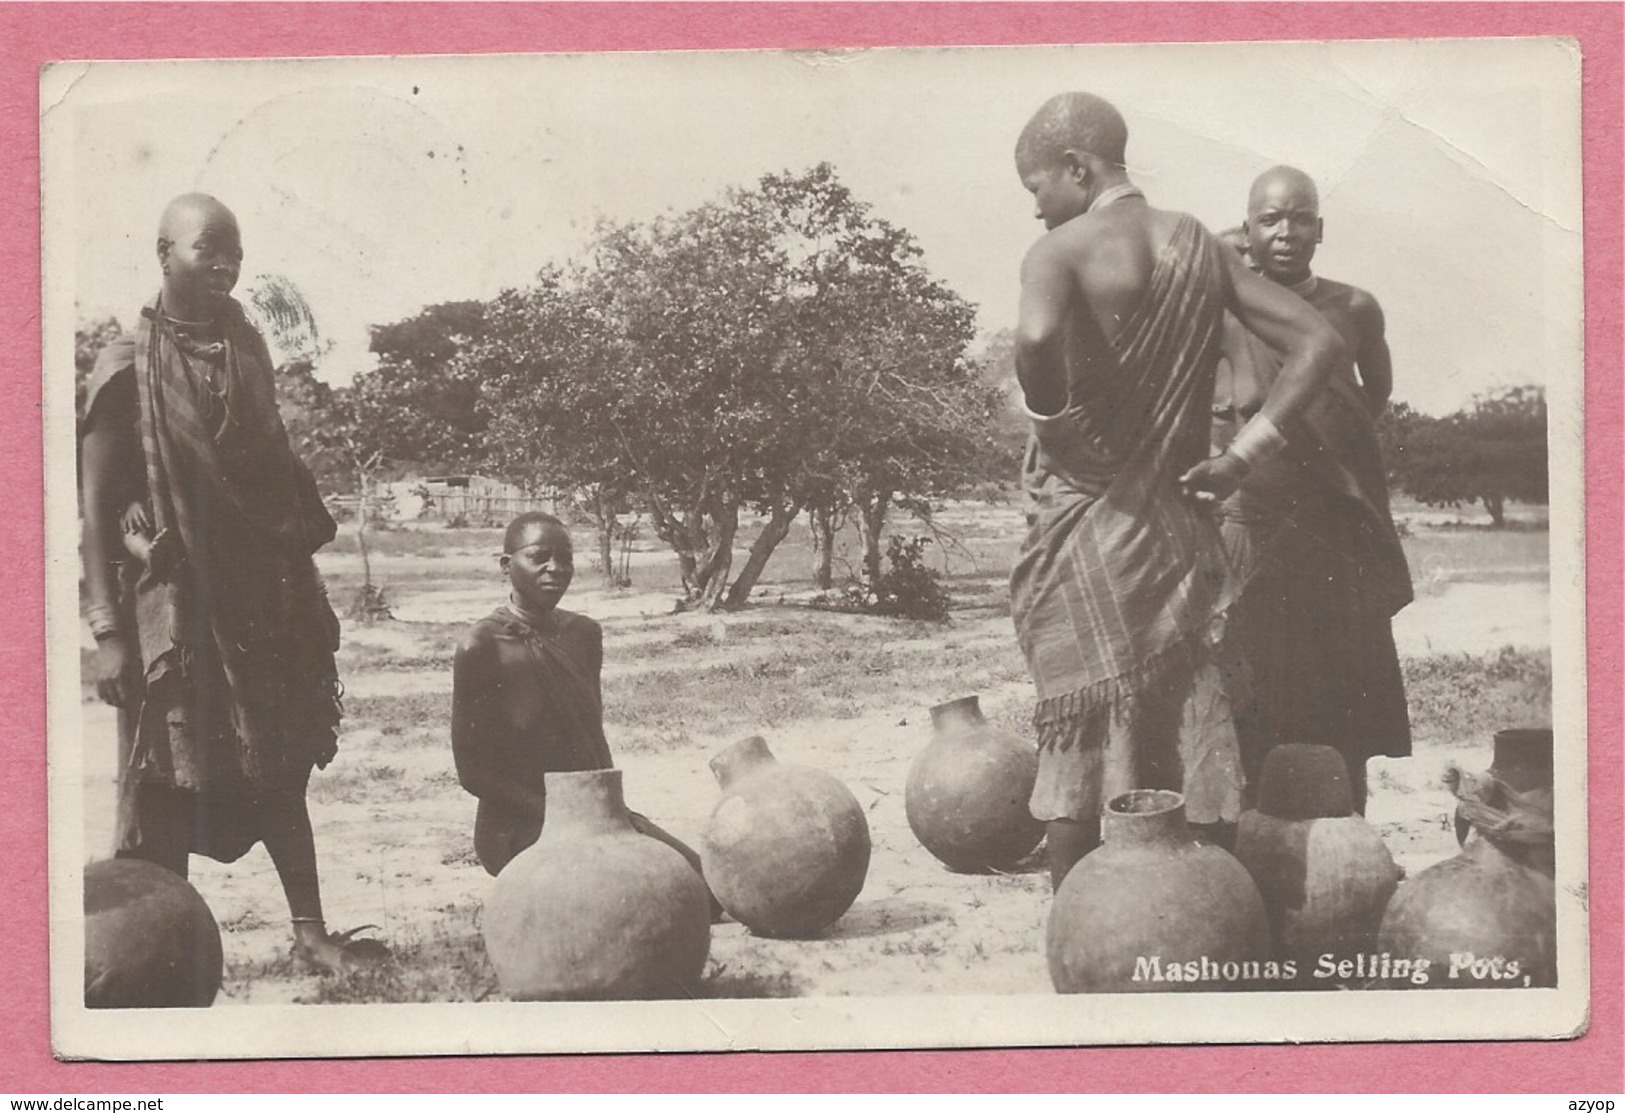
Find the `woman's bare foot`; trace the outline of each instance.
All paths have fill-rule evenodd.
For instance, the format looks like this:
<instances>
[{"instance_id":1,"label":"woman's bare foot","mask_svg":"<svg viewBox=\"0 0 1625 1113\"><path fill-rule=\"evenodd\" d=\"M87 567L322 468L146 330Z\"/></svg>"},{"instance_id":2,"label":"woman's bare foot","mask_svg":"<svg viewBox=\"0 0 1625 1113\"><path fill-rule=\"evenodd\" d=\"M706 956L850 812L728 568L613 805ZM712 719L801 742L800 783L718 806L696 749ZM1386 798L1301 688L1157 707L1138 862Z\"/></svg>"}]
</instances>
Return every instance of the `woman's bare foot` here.
<instances>
[{"instance_id":1,"label":"woman's bare foot","mask_svg":"<svg viewBox=\"0 0 1625 1113\"><path fill-rule=\"evenodd\" d=\"M374 928L376 925L367 925L339 933L328 933L321 922L302 921L294 924L293 957L321 973L345 973L381 965L391 958L388 947L377 939L353 939L358 932Z\"/></svg>"}]
</instances>

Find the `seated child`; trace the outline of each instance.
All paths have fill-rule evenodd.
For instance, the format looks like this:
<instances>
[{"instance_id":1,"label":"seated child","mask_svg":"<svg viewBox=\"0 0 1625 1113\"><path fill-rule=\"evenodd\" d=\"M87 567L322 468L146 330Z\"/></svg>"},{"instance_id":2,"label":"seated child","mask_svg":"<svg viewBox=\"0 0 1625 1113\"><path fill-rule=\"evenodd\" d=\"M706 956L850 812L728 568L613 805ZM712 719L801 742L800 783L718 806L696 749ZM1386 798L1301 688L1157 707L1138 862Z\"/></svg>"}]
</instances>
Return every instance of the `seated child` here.
<instances>
[{"instance_id":1,"label":"seated child","mask_svg":"<svg viewBox=\"0 0 1625 1113\"><path fill-rule=\"evenodd\" d=\"M500 563L512 586L509 601L471 627L455 653L451 744L461 785L479 800L473 839L480 863L493 876L540 836L545 812L543 773L605 769L613 766L603 727L601 696L602 630L597 621L557 607L573 576L572 541L566 526L552 515L536 512L519 515L507 528ZM640 814L632 813L633 825L642 833L673 846L699 871L699 854Z\"/></svg>"}]
</instances>

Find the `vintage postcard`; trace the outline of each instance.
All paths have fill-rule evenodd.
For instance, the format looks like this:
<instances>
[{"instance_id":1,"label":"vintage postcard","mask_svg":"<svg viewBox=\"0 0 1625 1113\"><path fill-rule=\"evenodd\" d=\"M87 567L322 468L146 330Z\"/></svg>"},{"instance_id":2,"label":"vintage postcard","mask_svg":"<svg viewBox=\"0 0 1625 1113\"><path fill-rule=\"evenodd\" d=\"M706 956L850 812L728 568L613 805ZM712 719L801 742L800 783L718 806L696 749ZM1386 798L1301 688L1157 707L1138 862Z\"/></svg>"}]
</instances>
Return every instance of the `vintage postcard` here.
<instances>
[{"instance_id":1,"label":"vintage postcard","mask_svg":"<svg viewBox=\"0 0 1625 1113\"><path fill-rule=\"evenodd\" d=\"M1572 1038L1588 1017L1580 63L1574 41L1530 39L54 63L41 74L53 1045L63 1058L160 1058Z\"/></svg>"}]
</instances>

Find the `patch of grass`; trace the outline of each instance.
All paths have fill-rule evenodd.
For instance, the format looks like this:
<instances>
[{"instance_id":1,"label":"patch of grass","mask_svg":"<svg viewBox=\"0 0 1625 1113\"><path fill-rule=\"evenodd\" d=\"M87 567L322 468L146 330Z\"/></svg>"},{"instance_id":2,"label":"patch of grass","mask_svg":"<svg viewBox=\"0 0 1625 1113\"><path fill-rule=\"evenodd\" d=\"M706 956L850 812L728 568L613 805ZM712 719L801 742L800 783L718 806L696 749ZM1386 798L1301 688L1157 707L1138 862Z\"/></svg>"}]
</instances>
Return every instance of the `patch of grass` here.
<instances>
[{"instance_id":1,"label":"patch of grass","mask_svg":"<svg viewBox=\"0 0 1625 1113\"><path fill-rule=\"evenodd\" d=\"M341 676L348 672L355 673L365 672L450 671L453 665L453 650L448 649L445 653L403 655L381 646L364 644L342 650L337 659Z\"/></svg>"},{"instance_id":2,"label":"patch of grass","mask_svg":"<svg viewBox=\"0 0 1625 1113\"><path fill-rule=\"evenodd\" d=\"M695 628L679 632L669 643L675 648L686 649L715 646L718 642L716 636L710 628Z\"/></svg>"},{"instance_id":3,"label":"patch of grass","mask_svg":"<svg viewBox=\"0 0 1625 1113\"><path fill-rule=\"evenodd\" d=\"M381 556L438 556L454 554L495 554L501 551L503 530L498 529L370 529L366 532L369 554ZM358 554L359 550L354 527L348 524L342 527L334 540L323 548L326 553Z\"/></svg>"},{"instance_id":4,"label":"patch of grass","mask_svg":"<svg viewBox=\"0 0 1625 1113\"><path fill-rule=\"evenodd\" d=\"M312 776L307 793L310 800L327 803L356 803L379 799L380 790L385 790L390 799L401 799L405 770L395 766L372 764L345 764L336 764Z\"/></svg>"},{"instance_id":5,"label":"patch of grass","mask_svg":"<svg viewBox=\"0 0 1625 1113\"><path fill-rule=\"evenodd\" d=\"M784 998L802 996L805 991L798 981L787 971L764 972L760 970L739 969L711 959L696 996L704 999L721 998Z\"/></svg>"},{"instance_id":6,"label":"patch of grass","mask_svg":"<svg viewBox=\"0 0 1625 1113\"><path fill-rule=\"evenodd\" d=\"M444 730L450 725L451 693L446 691L351 697L345 700L345 720L350 728L371 727L386 735L398 735L424 726Z\"/></svg>"},{"instance_id":7,"label":"patch of grass","mask_svg":"<svg viewBox=\"0 0 1625 1113\"><path fill-rule=\"evenodd\" d=\"M477 925L478 905L447 907L427 937L409 929L385 941L392 950L392 960L380 966L322 978L310 994L296 998L296 1003L331 1004L482 1001L500 994L497 977L489 961Z\"/></svg>"},{"instance_id":8,"label":"patch of grass","mask_svg":"<svg viewBox=\"0 0 1625 1113\"><path fill-rule=\"evenodd\" d=\"M1024 679L1026 671L1013 637L980 639L965 647L945 646L934 623L857 619L802 611L797 620L774 618L774 625L789 624L795 636L779 633L777 651L763 657L752 642L748 654L698 667L673 665L605 678L606 720L617 729L615 749L631 752L660 752L688 742L693 731L728 734L775 729L803 720L856 718L890 698L902 687L949 692L976 691L986 686L989 668L1001 675Z\"/></svg>"},{"instance_id":9,"label":"patch of grass","mask_svg":"<svg viewBox=\"0 0 1625 1113\"><path fill-rule=\"evenodd\" d=\"M256 910L250 907L243 910L235 916L220 921L218 925L222 932L229 933L255 930L272 926Z\"/></svg>"},{"instance_id":10,"label":"patch of grass","mask_svg":"<svg viewBox=\"0 0 1625 1113\"><path fill-rule=\"evenodd\" d=\"M475 850L470 836L469 841L457 847L442 854L440 861L442 866L467 867L477 867L483 869Z\"/></svg>"},{"instance_id":11,"label":"patch of grass","mask_svg":"<svg viewBox=\"0 0 1625 1113\"><path fill-rule=\"evenodd\" d=\"M1401 660L1413 733L1418 738L1437 738L1449 744L1480 744L1496 730L1512 726L1545 724L1551 721L1552 681L1550 653L1507 647L1488 655L1442 654Z\"/></svg>"}]
</instances>

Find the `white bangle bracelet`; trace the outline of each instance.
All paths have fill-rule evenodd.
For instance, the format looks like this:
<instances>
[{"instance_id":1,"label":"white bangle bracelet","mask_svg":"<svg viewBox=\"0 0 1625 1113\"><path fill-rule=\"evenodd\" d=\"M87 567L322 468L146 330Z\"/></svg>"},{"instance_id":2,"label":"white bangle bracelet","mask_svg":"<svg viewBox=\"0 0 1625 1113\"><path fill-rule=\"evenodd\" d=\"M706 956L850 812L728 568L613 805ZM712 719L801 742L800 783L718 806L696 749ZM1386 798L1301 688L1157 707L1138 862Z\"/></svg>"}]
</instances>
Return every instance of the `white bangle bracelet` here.
<instances>
[{"instance_id":1,"label":"white bangle bracelet","mask_svg":"<svg viewBox=\"0 0 1625 1113\"><path fill-rule=\"evenodd\" d=\"M1287 447L1287 440L1269 417L1259 412L1247 422L1228 446L1228 451L1240 459L1251 468L1276 455Z\"/></svg>"}]
</instances>

